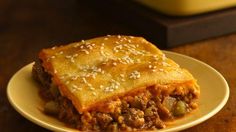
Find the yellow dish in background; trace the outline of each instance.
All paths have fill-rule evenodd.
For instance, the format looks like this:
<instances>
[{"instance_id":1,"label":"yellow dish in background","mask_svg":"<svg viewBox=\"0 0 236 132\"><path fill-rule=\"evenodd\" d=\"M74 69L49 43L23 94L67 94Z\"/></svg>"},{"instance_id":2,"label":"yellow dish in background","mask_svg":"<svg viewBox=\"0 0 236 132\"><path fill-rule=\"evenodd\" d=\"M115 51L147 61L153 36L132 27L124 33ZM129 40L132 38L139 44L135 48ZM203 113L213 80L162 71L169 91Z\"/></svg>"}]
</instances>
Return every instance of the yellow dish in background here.
<instances>
[{"instance_id":1,"label":"yellow dish in background","mask_svg":"<svg viewBox=\"0 0 236 132\"><path fill-rule=\"evenodd\" d=\"M177 16L186 16L198 14L222 9L231 7L236 6L236 0L134 0L153 9L168 15Z\"/></svg>"}]
</instances>

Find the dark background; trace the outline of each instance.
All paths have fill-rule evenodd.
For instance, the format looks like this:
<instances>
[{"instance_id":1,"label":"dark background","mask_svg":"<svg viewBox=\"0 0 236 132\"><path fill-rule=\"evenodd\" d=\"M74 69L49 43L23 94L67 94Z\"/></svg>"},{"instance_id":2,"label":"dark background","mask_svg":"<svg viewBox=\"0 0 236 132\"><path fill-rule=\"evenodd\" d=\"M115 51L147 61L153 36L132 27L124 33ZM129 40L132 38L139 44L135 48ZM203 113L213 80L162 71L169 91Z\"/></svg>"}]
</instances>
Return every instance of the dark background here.
<instances>
[{"instance_id":1,"label":"dark background","mask_svg":"<svg viewBox=\"0 0 236 132\"><path fill-rule=\"evenodd\" d=\"M6 89L8 81L15 72L25 65L33 61L37 56L40 49L57 45L59 45L103 35L112 34L119 34L143 36L143 34L139 29L132 26L132 24L127 23L118 16L113 16L113 13L105 9L101 6L85 0L18 0L1 0L0 3L0 132L23 131L40 131L48 131L32 123L16 112L10 105L6 96ZM236 34L229 35L193 43L186 44L178 47L165 49L188 55L207 63L222 73L230 85L231 91L231 95L227 104L220 112L210 119L203 123L185 131L228 131L226 132L236 131L236 88L236 38ZM156 44L155 41L149 40L151 41Z\"/></svg>"}]
</instances>

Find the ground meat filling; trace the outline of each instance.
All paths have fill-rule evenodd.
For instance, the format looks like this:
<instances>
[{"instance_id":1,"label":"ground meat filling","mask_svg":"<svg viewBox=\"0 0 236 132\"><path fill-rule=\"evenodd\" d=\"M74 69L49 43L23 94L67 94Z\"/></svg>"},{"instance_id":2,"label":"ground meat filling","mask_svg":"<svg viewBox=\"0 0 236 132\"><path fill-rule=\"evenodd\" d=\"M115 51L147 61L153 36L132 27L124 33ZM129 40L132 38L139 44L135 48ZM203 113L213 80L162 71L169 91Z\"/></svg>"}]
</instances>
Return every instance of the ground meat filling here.
<instances>
[{"instance_id":1,"label":"ground meat filling","mask_svg":"<svg viewBox=\"0 0 236 132\"><path fill-rule=\"evenodd\" d=\"M77 129L82 130L105 131L121 131L144 130L148 130L165 128L165 121L180 117L191 111L195 106L193 102L194 97L191 93L185 96L174 95L156 96L151 89L151 87L147 88L144 92L135 94L135 96L126 96L122 98L114 100L114 103L119 102L116 108L112 112L90 111L79 114L69 99L65 97L61 96L56 86L52 83L50 75L45 72L42 66L40 61L37 61L33 68L33 77L41 83L43 87L41 88L40 93L42 97L46 102L44 112L47 114L53 115L70 126Z\"/></svg>"}]
</instances>

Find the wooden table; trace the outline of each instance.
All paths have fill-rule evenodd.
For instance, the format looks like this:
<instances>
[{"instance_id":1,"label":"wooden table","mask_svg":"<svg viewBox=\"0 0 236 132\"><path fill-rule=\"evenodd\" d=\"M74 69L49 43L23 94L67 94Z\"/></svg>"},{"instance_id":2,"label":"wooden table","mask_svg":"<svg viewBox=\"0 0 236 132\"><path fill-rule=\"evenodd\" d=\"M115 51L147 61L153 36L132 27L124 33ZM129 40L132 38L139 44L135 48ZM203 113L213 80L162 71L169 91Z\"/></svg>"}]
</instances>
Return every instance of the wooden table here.
<instances>
[{"instance_id":1,"label":"wooden table","mask_svg":"<svg viewBox=\"0 0 236 132\"><path fill-rule=\"evenodd\" d=\"M43 48L89 38L109 34L120 34L143 35L138 30L130 27L124 23L120 23L119 21L115 21L103 16L90 6L91 3L88 3L75 0L69 0L66 2L61 0L47 1L38 0L33 2L29 0L15 2L6 0L2 0L0 3L0 81L0 132L19 131L30 131L37 132L47 131L47 130L34 124L23 117L12 108L7 99L6 92L7 83L13 74L23 66L33 61L37 56L38 51ZM227 132L236 131L236 49L236 34L231 34L220 37L193 43L169 49L165 49L193 57L202 61L210 65L223 74L230 86L230 97L227 103L223 109L213 117L204 122L185 131L187 132L194 131L216 131Z\"/></svg>"}]
</instances>

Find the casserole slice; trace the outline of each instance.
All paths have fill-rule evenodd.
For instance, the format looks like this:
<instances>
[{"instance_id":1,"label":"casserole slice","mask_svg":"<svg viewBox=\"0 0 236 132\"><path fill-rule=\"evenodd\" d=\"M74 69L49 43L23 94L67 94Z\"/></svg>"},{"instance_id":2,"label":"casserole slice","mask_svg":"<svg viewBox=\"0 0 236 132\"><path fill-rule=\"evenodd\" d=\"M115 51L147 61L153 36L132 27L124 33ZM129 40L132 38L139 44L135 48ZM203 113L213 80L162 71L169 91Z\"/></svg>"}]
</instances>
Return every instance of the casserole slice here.
<instances>
[{"instance_id":1,"label":"casserole slice","mask_svg":"<svg viewBox=\"0 0 236 132\"><path fill-rule=\"evenodd\" d=\"M173 120L177 118L185 115L198 107L196 102L199 97L200 91L198 84L192 75L173 61L165 56L159 49L142 37L124 36L109 36L100 37L84 41L73 43L68 45L44 49L39 54L39 60L37 60L33 68L33 77L42 84L41 94L46 101L45 110L46 113L52 113L71 126L80 130L103 131L105 130L110 131L148 130L155 129L160 129L166 126L165 121Z\"/></svg>"}]
</instances>

